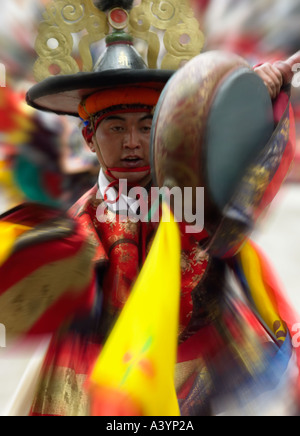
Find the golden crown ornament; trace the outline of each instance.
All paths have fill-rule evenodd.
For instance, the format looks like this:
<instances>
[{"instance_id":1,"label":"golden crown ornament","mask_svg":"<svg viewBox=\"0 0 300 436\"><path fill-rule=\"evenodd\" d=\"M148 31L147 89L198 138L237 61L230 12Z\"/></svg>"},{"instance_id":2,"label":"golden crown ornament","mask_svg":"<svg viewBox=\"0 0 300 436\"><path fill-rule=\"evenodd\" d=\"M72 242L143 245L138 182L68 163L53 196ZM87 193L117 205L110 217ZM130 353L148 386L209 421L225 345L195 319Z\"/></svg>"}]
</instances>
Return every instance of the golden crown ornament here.
<instances>
[{"instance_id":1,"label":"golden crown ornament","mask_svg":"<svg viewBox=\"0 0 300 436\"><path fill-rule=\"evenodd\" d=\"M128 33L134 38L134 45L150 69L164 69L175 70L201 52L204 44L204 36L199 28L199 24L187 0L143 0L139 2L125 1L109 1L75 0L51 0L47 5L43 17L44 21L39 25L35 48L38 58L34 66L34 75L37 83L51 76L74 74L80 72L89 72L93 70L93 49L95 43L99 44L111 33L126 29Z\"/></svg>"}]
</instances>

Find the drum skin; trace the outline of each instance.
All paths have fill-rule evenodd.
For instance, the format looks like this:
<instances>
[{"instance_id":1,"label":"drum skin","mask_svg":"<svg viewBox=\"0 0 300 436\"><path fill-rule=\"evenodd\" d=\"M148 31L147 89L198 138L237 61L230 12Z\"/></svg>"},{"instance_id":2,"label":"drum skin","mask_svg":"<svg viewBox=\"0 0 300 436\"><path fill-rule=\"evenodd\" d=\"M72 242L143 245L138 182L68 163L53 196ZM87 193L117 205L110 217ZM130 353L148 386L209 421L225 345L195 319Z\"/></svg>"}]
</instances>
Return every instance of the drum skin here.
<instances>
[{"instance_id":1,"label":"drum skin","mask_svg":"<svg viewBox=\"0 0 300 436\"><path fill-rule=\"evenodd\" d=\"M241 242L253 226L252 217L243 216L243 212L233 217L233 211L229 206L235 198L241 197L240 187L248 170L265 150L274 130L272 102L267 89L263 82L244 59L236 55L217 51L202 53L182 67L169 81L162 93L156 108L151 136L151 156L154 182L160 187L188 187L193 188L192 208L196 214L196 187L203 187L205 195L204 217L205 229L210 236L210 248L216 241L216 234L222 224L222 233L229 231ZM230 240L223 241L222 236L217 242L216 255L223 256L229 251ZM257 195L258 185L253 191L253 196ZM225 225L226 220L230 222Z\"/></svg>"}]
</instances>

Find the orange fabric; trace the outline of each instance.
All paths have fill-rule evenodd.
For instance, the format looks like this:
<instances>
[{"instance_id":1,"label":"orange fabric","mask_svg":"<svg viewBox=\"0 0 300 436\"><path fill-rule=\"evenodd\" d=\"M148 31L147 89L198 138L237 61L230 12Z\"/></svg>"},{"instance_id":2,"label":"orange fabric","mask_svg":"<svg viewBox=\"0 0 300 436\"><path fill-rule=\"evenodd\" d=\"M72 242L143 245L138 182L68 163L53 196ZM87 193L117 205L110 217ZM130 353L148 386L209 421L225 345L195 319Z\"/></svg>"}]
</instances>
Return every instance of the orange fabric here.
<instances>
[{"instance_id":1,"label":"orange fabric","mask_svg":"<svg viewBox=\"0 0 300 436\"><path fill-rule=\"evenodd\" d=\"M150 106L156 105L160 95L160 91L151 88L130 86L119 88L102 90L90 96L78 106L78 110L79 116L86 121L92 115L100 111L110 107L125 104L140 104Z\"/></svg>"}]
</instances>

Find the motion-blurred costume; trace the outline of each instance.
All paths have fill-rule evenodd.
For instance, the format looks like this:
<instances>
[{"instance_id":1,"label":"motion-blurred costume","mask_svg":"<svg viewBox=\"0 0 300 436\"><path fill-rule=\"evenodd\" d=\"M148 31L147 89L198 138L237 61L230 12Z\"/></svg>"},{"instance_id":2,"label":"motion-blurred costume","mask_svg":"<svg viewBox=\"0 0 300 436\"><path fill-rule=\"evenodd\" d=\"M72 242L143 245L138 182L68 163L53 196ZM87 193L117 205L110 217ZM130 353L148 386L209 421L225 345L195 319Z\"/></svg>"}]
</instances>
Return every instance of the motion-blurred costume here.
<instances>
[{"instance_id":1,"label":"motion-blurred costume","mask_svg":"<svg viewBox=\"0 0 300 436\"><path fill-rule=\"evenodd\" d=\"M14 181L12 167L13 169L13 161L18 151L17 147L11 143L19 143L24 140L24 136L20 137L20 128L19 123L23 122L27 122L28 118L26 118L23 110L24 102L20 95L13 93L11 89L7 87L5 88L1 88L1 102L0 104L1 118L0 155L0 160L1 170L0 174L1 204L1 212L11 208L20 203L25 199L23 194ZM17 137L17 140L12 136Z\"/></svg>"},{"instance_id":2,"label":"motion-blurred costume","mask_svg":"<svg viewBox=\"0 0 300 436\"><path fill-rule=\"evenodd\" d=\"M145 415L206 415L226 412L231 407L245 413L252 409L254 399L261 409L255 413L269 413L268 406L274 399L273 391L282 383L287 387L288 368L295 358L292 343L293 315L264 256L248 238L255 223L277 192L288 171L294 155L293 125L288 86L273 103L264 84L243 59L218 52L199 54L203 40L191 11L185 2L172 0L165 10L161 2L144 1L133 8L131 2L99 2L99 8L87 0L84 13L78 2L65 1L65 6L72 4L75 9L60 11L61 2L50 2L42 26L47 36L38 42L39 53L44 55L36 65L41 82L28 91L27 101L37 109L81 117L84 125L83 132L88 140L98 124L107 115L139 111L154 112L151 146L152 185L165 188L205 187L204 229L187 232L186 227L193 219L176 222L176 214L167 222L151 220L160 208L151 201L150 178L144 182L149 191L149 220L131 220L121 201L123 193L116 176L110 184L106 176L118 173L120 169L102 167L97 184L76 203L71 212L76 224L88 234L95 251L93 260L96 276L95 289L91 291L91 276L80 294L89 309L91 295L95 297L92 309L83 317L76 308L83 309L70 292L65 293L68 322L55 334L46 358L31 415L58 416L102 414ZM54 31L60 43L60 30L68 35L86 25L89 19L97 29L85 38L91 43L106 35L106 50L92 71L79 72L71 59L72 42L67 38L70 49L68 61L63 63L58 46L55 59L42 48ZM133 46L133 39L124 30L127 26L134 37L149 41L148 66ZM157 69L159 37L152 31L152 26L165 31L164 39L168 52ZM45 78L44 74L56 63L67 75ZM293 378L293 391L287 390L297 408L298 385ZM0 268L10 278L11 255ZM108 189L116 189L115 206L110 206ZM189 200L193 213L197 213L197 200L193 195ZM85 60L91 69L91 59L81 44ZM55 325L48 324L55 331L62 318L55 316ZM86 262L80 271L84 280L88 266ZM182 42L182 34L190 36L189 42ZM1 294L5 297L8 289L1 286ZM278 390L278 404L283 391ZM163 197L162 210L167 201ZM12 223L14 215L7 215ZM259 402L270 391L270 396Z\"/></svg>"},{"instance_id":3,"label":"motion-blurred costume","mask_svg":"<svg viewBox=\"0 0 300 436\"><path fill-rule=\"evenodd\" d=\"M88 189L95 183L96 178L93 173L98 167L93 156L87 159L82 136L78 134L78 128L74 132L75 124L68 119L62 119L53 114L40 112L29 107L24 101L25 93L15 89L15 84L11 81L6 87L0 89L0 110L1 114L0 131L0 156L1 160L0 187L2 193L1 210L3 212L26 201L39 203L51 206L68 208Z\"/></svg>"},{"instance_id":4,"label":"motion-blurred costume","mask_svg":"<svg viewBox=\"0 0 300 436\"><path fill-rule=\"evenodd\" d=\"M1 173L2 189L10 199L5 210L27 201L37 202L41 204L58 207L62 199L64 188L64 175L61 169L61 137L63 133L63 126L53 114L41 114L24 104L24 93L13 90L13 84L5 88L1 88L1 147L3 159L3 169Z\"/></svg>"},{"instance_id":5,"label":"motion-blurred costume","mask_svg":"<svg viewBox=\"0 0 300 436\"><path fill-rule=\"evenodd\" d=\"M44 7L41 1L29 0L23 8L13 2L7 4L0 19L0 43L1 73L0 106L1 119L0 123L1 195L1 212L5 211L23 201L35 201L50 205L64 204L66 208L72 204L96 182L95 174L98 164L90 153L87 158L84 141L78 130L77 120L57 117L57 116L36 111L26 105L24 97L27 89L35 80L33 72L33 67L36 60L36 54L33 43L37 32L37 27L41 20Z\"/></svg>"},{"instance_id":6,"label":"motion-blurred costume","mask_svg":"<svg viewBox=\"0 0 300 436\"><path fill-rule=\"evenodd\" d=\"M0 90L1 111L0 142L1 163L0 176L1 204L1 235L0 254L1 276L1 325L5 326L7 334L6 343L7 348L1 354L1 370L4 375L7 362L11 359L11 369L2 377L3 392L7 392L5 407L7 413L28 413L30 408L24 398L30 395L30 391L35 382L37 369L35 363L42 359L41 344L46 343L53 330L51 322L55 322L55 330L68 316L68 306L72 313L80 308L91 307L93 296L88 292L93 292L93 271L89 268L93 250L86 237L75 222L66 215L67 206L79 197L76 180L72 174L74 192L70 196L68 183L70 175L65 173L62 168L63 136L67 129L57 116L36 111L26 105L24 100L25 94L16 90L11 83ZM26 368L27 378L16 381L22 367ZM25 366L31 349L37 355ZM80 280L82 267L90 269L86 276ZM20 394L15 402L14 385ZM39 304L33 303L38 296ZM49 325L49 316L52 320ZM21 344L19 333L22 337Z\"/></svg>"}]
</instances>

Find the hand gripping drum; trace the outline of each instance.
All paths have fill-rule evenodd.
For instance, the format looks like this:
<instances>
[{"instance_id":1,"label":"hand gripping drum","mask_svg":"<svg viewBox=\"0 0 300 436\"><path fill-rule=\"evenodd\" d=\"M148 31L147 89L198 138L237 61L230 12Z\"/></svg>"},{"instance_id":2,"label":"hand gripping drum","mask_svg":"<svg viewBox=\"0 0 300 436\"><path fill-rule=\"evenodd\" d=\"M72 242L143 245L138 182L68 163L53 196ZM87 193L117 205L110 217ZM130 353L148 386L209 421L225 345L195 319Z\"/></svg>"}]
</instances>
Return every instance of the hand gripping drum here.
<instances>
[{"instance_id":1,"label":"hand gripping drum","mask_svg":"<svg viewBox=\"0 0 300 436\"><path fill-rule=\"evenodd\" d=\"M251 231L256 220L266 206L265 195L272 185L273 196L277 192L285 174L274 181L286 150L289 125L288 107L277 126L273 114L273 105L267 89L260 77L255 73L245 60L236 55L215 51L199 55L184 66L169 80L157 104L151 135L151 157L154 181L160 187L180 187L182 191L184 187L193 187L192 207L195 214L195 187L204 187L205 199L204 215L205 229L209 235L207 247L212 254L219 257L227 257L235 254ZM288 156L289 164L292 158L290 153Z\"/></svg>"}]
</instances>

